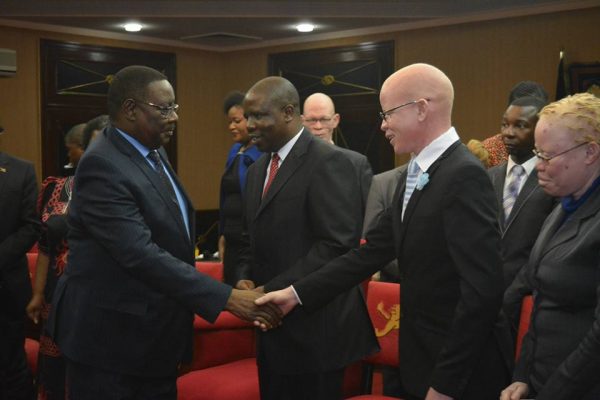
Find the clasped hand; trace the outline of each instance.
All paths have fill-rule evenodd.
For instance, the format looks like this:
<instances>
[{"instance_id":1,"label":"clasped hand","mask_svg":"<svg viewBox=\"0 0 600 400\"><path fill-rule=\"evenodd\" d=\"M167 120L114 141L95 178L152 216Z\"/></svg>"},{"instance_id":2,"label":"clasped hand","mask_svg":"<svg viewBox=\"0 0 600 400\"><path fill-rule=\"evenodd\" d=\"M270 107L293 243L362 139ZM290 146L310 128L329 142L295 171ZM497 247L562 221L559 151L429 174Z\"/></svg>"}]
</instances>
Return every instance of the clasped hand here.
<instances>
[{"instance_id":1,"label":"clasped hand","mask_svg":"<svg viewBox=\"0 0 600 400\"><path fill-rule=\"evenodd\" d=\"M232 297L239 296L236 292L244 292L249 294L254 306L258 311L253 314L252 312L242 315L230 310L239 317L246 320L254 322L254 325L264 331L278 327L282 324L282 318L290 312L298 303L298 301L291 287L285 289L264 294L264 286L256 287L253 281L249 280L240 280L236 285ZM252 319L247 318L255 315Z\"/></svg>"}]
</instances>

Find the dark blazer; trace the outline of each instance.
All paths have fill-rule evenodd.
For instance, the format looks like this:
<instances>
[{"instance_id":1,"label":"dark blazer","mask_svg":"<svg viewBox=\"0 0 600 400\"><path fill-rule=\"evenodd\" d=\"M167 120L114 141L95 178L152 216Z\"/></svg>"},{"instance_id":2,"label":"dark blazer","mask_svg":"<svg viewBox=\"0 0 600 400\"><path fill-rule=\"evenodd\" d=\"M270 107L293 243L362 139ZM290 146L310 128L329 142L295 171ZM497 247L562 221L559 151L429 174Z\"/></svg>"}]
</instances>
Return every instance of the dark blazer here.
<instances>
[{"instance_id":1,"label":"dark blazer","mask_svg":"<svg viewBox=\"0 0 600 400\"><path fill-rule=\"evenodd\" d=\"M355 151L348 149L336 146L336 149L340 150L345 156L347 156L352 163L358 179L359 189L361 196L361 210L363 210L363 217L364 215L366 206L373 175L371 166L366 156Z\"/></svg>"},{"instance_id":2,"label":"dark blazer","mask_svg":"<svg viewBox=\"0 0 600 400\"><path fill-rule=\"evenodd\" d=\"M510 285L521 268L526 264L532 247L536 240L543 223L554 207L556 203L553 197L547 195L538 184L537 171L534 169L525 182L515 202L508 221L504 222L505 218L503 206L503 195L507 166L506 162L487 170L495 188L499 211L498 218L502 236L502 247L504 282L506 288Z\"/></svg>"},{"instance_id":3,"label":"dark blazer","mask_svg":"<svg viewBox=\"0 0 600 400\"><path fill-rule=\"evenodd\" d=\"M315 270L359 243L361 219L356 176L346 172L353 167L348 159L332 146L313 136L305 129L283 162L265 197L261 199L270 154L266 154L251 166L248 172L245 203L248 245L244 253L244 277L255 281L257 285L265 285L265 291L281 289ZM343 367L375 351L377 346L362 294L358 286L341 292L327 307L311 313L299 308L289 313L281 327L258 336L258 364L281 374L310 373L332 371Z\"/></svg>"},{"instance_id":4,"label":"dark blazer","mask_svg":"<svg viewBox=\"0 0 600 400\"><path fill-rule=\"evenodd\" d=\"M406 177L403 173L392 205L380 219L377 227L367 235L367 243L339 258L294 285L305 309L312 310L322 306L337 293L369 276L381 266L397 256L401 276L400 371L403 387L413 396L424 397L430 385L442 393L461 399L481 399L496 398L508 378L512 351L507 325L497 322L502 299L503 288L501 271L500 242L493 188L480 162L457 140L428 168L429 182L421 189L413 192L402 221L401 213Z\"/></svg>"},{"instance_id":5,"label":"dark blazer","mask_svg":"<svg viewBox=\"0 0 600 400\"><path fill-rule=\"evenodd\" d=\"M514 379L530 384L537 393L536 400L600 399L599 373L600 369L600 305L599 299L600 287L600 188L594 192L580 208L567 218L561 206L556 208L548 217L533 248L527 268L531 270L531 282L535 295L534 308L528 333L524 338L521 356L517 364Z\"/></svg>"},{"instance_id":6,"label":"dark blazer","mask_svg":"<svg viewBox=\"0 0 600 400\"><path fill-rule=\"evenodd\" d=\"M34 168L32 163L10 156L5 153L0 152L0 211L1 215L0 232L0 298L4 303L3 308L8 309L16 316L24 316L26 306L31 298L32 291L26 254L39 237L40 223L36 210L37 190L37 183Z\"/></svg>"},{"instance_id":7,"label":"dark blazer","mask_svg":"<svg viewBox=\"0 0 600 400\"><path fill-rule=\"evenodd\" d=\"M50 325L50 330L64 355L72 361L123 374L160 377L175 376L179 364L191 358L193 312L212 322L226 304L231 288L197 272L194 267L194 232L186 232L179 207L168 195L158 174L141 154L114 129L104 131L84 155L78 165L68 217L70 228L68 237L70 250L67 267L56 288ZM187 202L190 229L194 226L192 205L174 172L169 170ZM163 160L167 160L165 150L159 149Z\"/></svg>"}]
</instances>

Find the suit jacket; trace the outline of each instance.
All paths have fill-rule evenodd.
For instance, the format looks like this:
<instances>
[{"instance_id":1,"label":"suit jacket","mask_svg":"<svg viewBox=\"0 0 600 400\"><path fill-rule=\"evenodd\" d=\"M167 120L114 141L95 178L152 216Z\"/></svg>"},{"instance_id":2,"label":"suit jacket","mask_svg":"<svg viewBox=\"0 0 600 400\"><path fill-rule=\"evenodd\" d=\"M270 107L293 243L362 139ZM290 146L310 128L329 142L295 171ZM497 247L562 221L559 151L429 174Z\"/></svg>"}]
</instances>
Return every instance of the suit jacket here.
<instances>
[{"instance_id":1,"label":"suit jacket","mask_svg":"<svg viewBox=\"0 0 600 400\"><path fill-rule=\"evenodd\" d=\"M384 213L393 203L393 197L403 172L406 171L407 163L391 170L378 174L373 177L367 201L366 206L362 238L366 237L368 232L376 227L379 220ZM399 272L397 260L394 260L381 267L380 277L380 281L399 282Z\"/></svg>"},{"instance_id":2,"label":"suit jacket","mask_svg":"<svg viewBox=\"0 0 600 400\"><path fill-rule=\"evenodd\" d=\"M305 129L283 162L265 197L261 199L270 154L264 155L249 168L244 206L246 219L248 245L244 250L242 275L269 291L283 288L320 267L359 243L361 219L356 175L345 173L353 167L348 158L332 146L313 136ZM360 288L352 287L341 292L326 308L310 313L300 308L289 313L281 327L258 335L258 365L282 374L310 373L332 371L343 367L375 351L377 345Z\"/></svg>"},{"instance_id":3,"label":"suit jacket","mask_svg":"<svg viewBox=\"0 0 600 400\"><path fill-rule=\"evenodd\" d=\"M546 194L538 184L537 177L537 171L534 169L525 182L513 206L509 219L505 222L505 218L503 206L503 195L507 166L506 162L488 170L491 179L495 189L499 212L498 219L501 230L504 280L505 288L509 287L520 269L525 265L543 223L556 204L554 198Z\"/></svg>"},{"instance_id":4,"label":"suit jacket","mask_svg":"<svg viewBox=\"0 0 600 400\"><path fill-rule=\"evenodd\" d=\"M56 288L50 324L50 330L64 355L73 361L118 373L152 377L175 376L179 364L191 358L193 312L212 322L226 304L231 288L197 272L194 267L193 207L174 172L168 167L187 204L191 233L187 233L178 204L171 200L158 174L141 154L114 129L110 128L103 133L86 152L78 165L68 217L70 228L68 236L70 250L67 267ZM165 150L159 149L163 160L167 160Z\"/></svg>"},{"instance_id":5,"label":"suit jacket","mask_svg":"<svg viewBox=\"0 0 600 400\"><path fill-rule=\"evenodd\" d=\"M429 386L454 398L469 399L496 398L505 382L498 377L507 376L512 351L507 325L497 323L503 290L501 270L500 242L493 188L480 162L457 140L428 168L429 182L421 189L413 192L402 220L401 216L406 177L404 172L391 206L380 219L376 228L367 235L367 243L339 258L294 285L304 307L309 310L320 307L345 288L369 276L382 265L397 257L401 270L400 372L403 386L411 394L424 398Z\"/></svg>"},{"instance_id":6,"label":"suit jacket","mask_svg":"<svg viewBox=\"0 0 600 400\"><path fill-rule=\"evenodd\" d=\"M515 380L526 382L537 392L536 400L600 399L600 383L598 379L600 368L600 305L599 301L600 285L600 189L596 188L591 197L572 214L567 217L561 206L556 208L548 217L532 250L528 266L533 278L530 283L534 290L534 308L528 333L524 338L522 351L515 373Z\"/></svg>"},{"instance_id":7,"label":"suit jacket","mask_svg":"<svg viewBox=\"0 0 600 400\"><path fill-rule=\"evenodd\" d=\"M335 147L350 159L355 170L359 186L359 191L361 195L361 208L364 217L365 211L370 188L373 176L371 166L366 156L355 151L337 146Z\"/></svg>"},{"instance_id":8,"label":"suit jacket","mask_svg":"<svg viewBox=\"0 0 600 400\"><path fill-rule=\"evenodd\" d=\"M0 300L4 303L2 308L9 311L12 318L22 318L25 314L25 308L31 298L32 291L26 254L39 237L40 223L36 210L37 190L37 183L34 168L31 163L0 152L0 209L2 222L0 226Z\"/></svg>"}]
</instances>

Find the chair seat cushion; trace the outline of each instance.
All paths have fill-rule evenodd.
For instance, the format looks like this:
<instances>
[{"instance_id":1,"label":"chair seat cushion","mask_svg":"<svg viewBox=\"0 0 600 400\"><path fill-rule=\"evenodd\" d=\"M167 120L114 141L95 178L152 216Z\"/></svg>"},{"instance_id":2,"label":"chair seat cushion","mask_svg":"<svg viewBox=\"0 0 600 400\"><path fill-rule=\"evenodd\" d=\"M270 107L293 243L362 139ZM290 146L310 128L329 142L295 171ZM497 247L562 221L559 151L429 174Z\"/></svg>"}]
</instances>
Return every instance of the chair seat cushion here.
<instances>
[{"instance_id":1,"label":"chair seat cushion","mask_svg":"<svg viewBox=\"0 0 600 400\"><path fill-rule=\"evenodd\" d=\"M248 358L221 365L190 372L178 378L177 382L178 396L178 400L224 400L228 399L249 400L260 400L258 381L258 374L255 358Z\"/></svg>"}]
</instances>

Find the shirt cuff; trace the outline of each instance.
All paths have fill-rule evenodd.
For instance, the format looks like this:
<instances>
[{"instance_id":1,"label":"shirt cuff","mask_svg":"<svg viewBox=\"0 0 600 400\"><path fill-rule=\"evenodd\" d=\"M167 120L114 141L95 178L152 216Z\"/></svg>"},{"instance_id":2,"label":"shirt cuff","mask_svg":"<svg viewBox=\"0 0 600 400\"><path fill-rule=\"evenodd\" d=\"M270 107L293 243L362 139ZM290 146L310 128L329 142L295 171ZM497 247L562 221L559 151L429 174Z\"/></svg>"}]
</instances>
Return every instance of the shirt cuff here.
<instances>
[{"instance_id":1,"label":"shirt cuff","mask_svg":"<svg viewBox=\"0 0 600 400\"><path fill-rule=\"evenodd\" d=\"M290 287L292 290L296 299L300 305L303 305L301 300L298 295L294 287L293 286L292 284Z\"/></svg>"}]
</instances>

